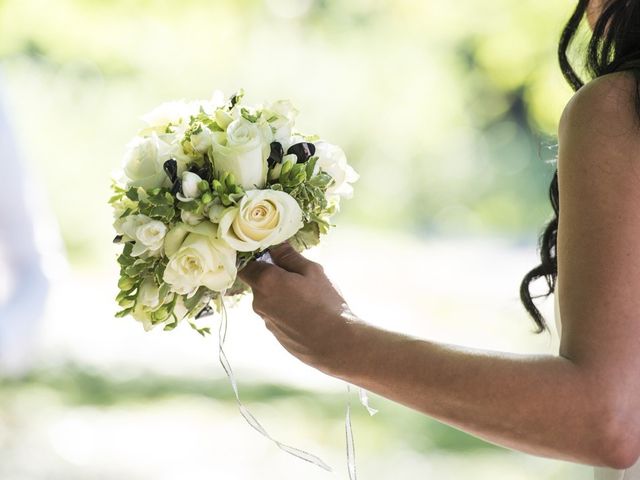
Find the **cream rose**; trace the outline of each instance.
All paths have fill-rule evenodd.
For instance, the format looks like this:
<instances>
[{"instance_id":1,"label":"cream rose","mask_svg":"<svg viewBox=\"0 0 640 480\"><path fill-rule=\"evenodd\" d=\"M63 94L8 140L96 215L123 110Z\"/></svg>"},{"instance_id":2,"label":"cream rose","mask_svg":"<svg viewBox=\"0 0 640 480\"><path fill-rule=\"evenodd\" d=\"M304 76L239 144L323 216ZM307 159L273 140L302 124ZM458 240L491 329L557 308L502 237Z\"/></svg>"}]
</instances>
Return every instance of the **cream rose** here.
<instances>
[{"instance_id":1,"label":"cream rose","mask_svg":"<svg viewBox=\"0 0 640 480\"><path fill-rule=\"evenodd\" d=\"M315 142L316 150L315 154L318 158L315 168L314 174L316 174L321 170L327 173L334 179L334 183L327 189L328 196L338 195L345 198L351 198L353 194L353 188L351 184L359 179L359 174L347 163L347 159L343 150L337 146L323 141Z\"/></svg>"},{"instance_id":2,"label":"cream rose","mask_svg":"<svg viewBox=\"0 0 640 480\"><path fill-rule=\"evenodd\" d=\"M169 260L163 276L164 281L171 285L172 291L189 296L193 295L201 285L215 291L222 291L231 286L235 280L237 272L236 265L236 251L231 248L227 244L216 237L216 228L209 222L203 222L195 226L179 223L168 233L165 243L165 251Z\"/></svg>"},{"instance_id":3,"label":"cream rose","mask_svg":"<svg viewBox=\"0 0 640 480\"><path fill-rule=\"evenodd\" d=\"M268 247L282 242L293 236L303 225L302 211L296 200L285 192L268 189L263 190L248 190L240 202L238 207L231 207L223 214L218 227L218 236L238 251L247 252L264 249Z\"/></svg>"},{"instance_id":4,"label":"cream rose","mask_svg":"<svg viewBox=\"0 0 640 480\"><path fill-rule=\"evenodd\" d=\"M123 159L123 171L125 175L127 185L130 186L142 187L147 190L168 185L169 181L163 167L164 161L168 158L169 154L170 146L163 142L155 133L148 137L136 137L127 145L127 149Z\"/></svg>"},{"instance_id":5,"label":"cream rose","mask_svg":"<svg viewBox=\"0 0 640 480\"><path fill-rule=\"evenodd\" d=\"M213 132L213 140L211 151L215 170L219 175L225 172L232 173L237 183L245 189L258 188L263 188L266 183L268 168L267 160L270 153L270 139L265 137L265 129L258 125L243 118L239 118L230 122L225 132Z\"/></svg>"}]
</instances>

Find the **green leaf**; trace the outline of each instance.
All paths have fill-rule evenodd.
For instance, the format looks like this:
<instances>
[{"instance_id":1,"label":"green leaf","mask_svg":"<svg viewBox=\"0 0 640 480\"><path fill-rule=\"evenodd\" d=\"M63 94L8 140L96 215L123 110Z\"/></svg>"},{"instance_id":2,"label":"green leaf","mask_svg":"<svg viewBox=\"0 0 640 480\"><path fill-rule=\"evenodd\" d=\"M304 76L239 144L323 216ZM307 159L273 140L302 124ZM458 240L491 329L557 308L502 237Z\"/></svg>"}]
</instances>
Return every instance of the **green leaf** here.
<instances>
[{"instance_id":1,"label":"green leaf","mask_svg":"<svg viewBox=\"0 0 640 480\"><path fill-rule=\"evenodd\" d=\"M177 327L178 323L179 322L175 321L171 323L165 325L163 329L165 331L171 331L175 329Z\"/></svg>"},{"instance_id":2,"label":"green leaf","mask_svg":"<svg viewBox=\"0 0 640 480\"><path fill-rule=\"evenodd\" d=\"M133 201L139 201L139 197L138 195L137 188L133 187L130 187L126 192L126 197Z\"/></svg>"},{"instance_id":3,"label":"green leaf","mask_svg":"<svg viewBox=\"0 0 640 480\"><path fill-rule=\"evenodd\" d=\"M121 200L124 194L122 193L118 193L109 198L108 203L111 204L115 203Z\"/></svg>"},{"instance_id":4,"label":"green leaf","mask_svg":"<svg viewBox=\"0 0 640 480\"><path fill-rule=\"evenodd\" d=\"M147 269L148 265L144 260L136 260L133 264L125 268L125 273L130 277L136 277L142 272Z\"/></svg>"},{"instance_id":5,"label":"green leaf","mask_svg":"<svg viewBox=\"0 0 640 480\"><path fill-rule=\"evenodd\" d=\"M130 308L134 306L135 304L135 298L126 297L121 299L117 302L120 307L126 308Z\"/></svg>"},{"instance_id":6,"label":"green leaf","mask_svg":"<svg viewBox=\"0 0 640 480\"><path fill-rule=\"evenodd\" d=\"M132 213L132 209L131 208L127 208L120 216L119 218L123 218L131 214Z\"/></svg>"},{"instance_id":7,"label":"green leaf","mask_svg":"<svg viewBox=\"0 0 640 480\"><path fill-rule=\"evenodd\" d=\"M129 291L132 289L136 286L136 280L127 276L123 276L119 279L118 283L118 287L120 290Z\"/></svg>"},{"instance_id":8,"label":"green leaf","mask_svg":"<svg viewBox=\"0 0 640 480\"><path fill-rule=\"evenodd\" d=\"M122 255L129 256L131 256L132 251L133 247L133 242L127 242L124 247Z\"/></svg>"},{"instance_id":9,"label":"green leaf","mask_svg":"<svg viewBox=\"0 0 640 480\"><path fill-rule=\"evenodd\" d=\"M188 310L190 312L197 307L205 293L207 292L207 287L200 287L194 295L190 298L185 297L184 302L185 306Z\"/></svg>"},{"instance_id":10,"label":"green leaf","mask_svg":"<svg viewBox=\"0 0 640 480\"><path fill-rule=\"evenodd\" d=\"M159 292L159 298L161 302L164 302L167 296L169 295L171 286L167 283L163 283L160 285Z\"/></svg>"},{"instance_id":11,"label":"green leaf","mask_svg":"<svg viewBox=\"0 0 640 480\"><path fill-rule=\"evenodd\" d=\"M315 167L319 158L319 157L316 156L312 156L306 163L306 175L308 179L312 178Z\"/></svg>"},{"instance_id":12,"label":"green leaf","mask_svg":"<svg viewBox=\"0 0 640 480\"><path fill-rule=\"evenodd\" d=\"M118 318L122 318L130 314L133 310L133 308L127 308L125 309L124 309L115 313L115 317Z\"/></svg>"},{"instance_id":13,"label":"green leaf","mask_svg":"<svg viewBox=\"0 0 640 480\"><path fill-rule=\"evenodd\" d=\"M170 206L174 204L174 197L168 192L161 193L148 197L148 201L153 205L158 206Z\"/></svg>"},{"instance_id":14,"label":"green leaf","mask_svg":"<svg viewBox=\"0 0 640 480\"><path fill-rule=\"evenodd\" d=\"M174 216L175 212L174 208L171 206L155 206L150 210L149 215L152 217L159 217L163 219L170 219Z\"/></svg>"},{"instance_id":15,"label":"green leaf","mask_svg":"<svg viewBox=\"0 0 640 480\"><path fill-rule=\"evenodd\" d=\"M320 228L316 222L309 222L301 229L289 240L291 244L298 252L303 250L319 244L320 240Z\"/></svg>"},{"instance_id":16,"label":"green leaf","mask_svg":"<svg viewBox=\"0 0 640 480\"><path fill-rule=\"evenodd\" d=\"M161 286L168 285L163 282L163 278L165 267L166 269L166 264L161 261L155 265L153 274L155 279L156 283Z\"/></svg>"},{"instance_id":17,"label":"green leaf","mask_svg":"<svg viewBox=\"0 0 640 480\"><path fill-rule=\"evenodd\" d=\"M159 323L164 321L168 319L171 314L171 312L168 307L169 306L164 306L151 313L151 316L153 323Z\"/></svg>"},{"instance_id":18,"label":"green leaf","mask_svg":"<svg viewBox=\"0 0 640 480\"><path fill-rule=\"evenodd\" d=\"M199 327L193 323L189 321L189 325L196 331L205 338L207 334L210 334L210 328L208 327Z\"/></svg>"},{"instance_id":19,"label":"green leaf","mask_svg":"<svg viewBox=\"0 0 640 480\"><path fill-rule=\"evenodd\" d=\"M197 210L198 206L199 206L197 202L192 200L193 201L185 202L179 201L177 206L181 209L185 211L192 212L196 210Z\"/></svg>"},{"instance_id":20,"label":"green leaf","mask_svg":"<svg viewBox=\"0 0 640 480\"><path fill-rule=\"evenodd\" d=\"M132 265L135 260L130 256L123 253L124 254L119 255L117 259L117 261L120 265L125 267L131 265Z\"/></svg>"},{"instance_id":21,"label":"green leaf","mask_svg":"<svg viewBox=\"0 0 640 480\"><path fill-rule=\"evenodd\" d=\"M333 182L333 178L328 174L324 172L320 172L320 173L310 179L308 183L313 186L317 187L322 188L329 186Z\"/></svg>"}]
</instances>

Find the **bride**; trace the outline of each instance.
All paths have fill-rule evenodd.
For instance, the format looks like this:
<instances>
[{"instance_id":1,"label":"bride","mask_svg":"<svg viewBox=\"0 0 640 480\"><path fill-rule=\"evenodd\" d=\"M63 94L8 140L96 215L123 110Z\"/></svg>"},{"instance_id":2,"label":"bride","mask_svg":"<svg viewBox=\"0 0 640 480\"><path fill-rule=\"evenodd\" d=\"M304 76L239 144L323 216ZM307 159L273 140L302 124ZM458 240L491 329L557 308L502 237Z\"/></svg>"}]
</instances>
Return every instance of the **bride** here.
<instances>
[{"instance_id":1,"label":"bride","mask_svg":"<svg viewBox=\"0 0 640 480\"><path fill-rule=\"evenodd\" d=\"M580 0L561 37L559 53L562 72L576 92L564 110L558 132L559 156L550 191L555 214L541 237L541 263L523 278L520 297L541 332L549 328L529 293L530 282L544 276L556 303L556 323L563 328L558 355L520 355L466 348L416 338L376 328L357 317L317 263L308 260L286 243L269 250L275 264L253 261L238 274L254 289L254 309L264 320L266 326L290 353L321 371L405 405L492 443L536 455L596 466L595 479L640 479L640 21L640 0ZM593 33L585 58L590 80L585 85L567 59L567 52L585 16Z\"/></svg>"}]
</instances>

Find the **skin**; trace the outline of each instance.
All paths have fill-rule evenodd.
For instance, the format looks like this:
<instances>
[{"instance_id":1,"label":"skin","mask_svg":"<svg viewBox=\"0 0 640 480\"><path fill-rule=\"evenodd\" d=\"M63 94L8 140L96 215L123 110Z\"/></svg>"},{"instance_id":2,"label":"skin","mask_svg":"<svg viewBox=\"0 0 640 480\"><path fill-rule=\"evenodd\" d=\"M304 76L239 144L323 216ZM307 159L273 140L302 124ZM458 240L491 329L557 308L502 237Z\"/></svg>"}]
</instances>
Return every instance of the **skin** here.
<instances>
[{"instance_id":1,"label":"skin","mask_svg":"<svg viewBox=\"0 0 640 480\"><path fill-rule=\"evenodd\" d=\"M598 19L604 7L604 0L590 0L589 4L587 8L586 16L591 29L593 30Z\"/></svg>"},{"instance_id":2,"label":"skin","mask_svg":"<svg viewBox=\"0 0 640 480\"><path fill-rule=\"evenodd\" d=\"M275 265L253 261L238 274L254 291L253 307L282 346L295 357L325 373L385 397L494 444L535 455L597 466L625 469L637 462L640 452L640 296L640 132L632 105L633 79L628 73L615 73L595 79L577 92L564 110L558 131L559 145L558 172L561 210L558 231L558 290L563 331L558 355L527 355L468 348L409 336L371 326L353 312L337 287L325 276L322 266L305 258L286 243L270 249Z\"/></svg>"}]
</instances>

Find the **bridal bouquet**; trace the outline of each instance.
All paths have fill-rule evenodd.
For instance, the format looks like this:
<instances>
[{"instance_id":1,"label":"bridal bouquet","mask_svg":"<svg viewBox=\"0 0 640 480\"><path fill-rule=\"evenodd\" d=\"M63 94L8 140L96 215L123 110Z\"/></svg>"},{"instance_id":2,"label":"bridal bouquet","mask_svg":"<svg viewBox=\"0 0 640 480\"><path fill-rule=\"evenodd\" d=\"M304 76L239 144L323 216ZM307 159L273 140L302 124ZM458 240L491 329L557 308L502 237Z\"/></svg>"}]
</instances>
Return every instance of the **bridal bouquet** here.
<instances>
[{"instance_id":1,"label":"bridal bouquet","mask_svg":"<svg viewBox=\"0 0 640 480\"><path fill-rule=\"evenodd\" d=\"M240 411L248 423L284 451L329 470L329 466L316 456L275 440L240 401L236 382L223 349L227 326L225 299L235 301L250 289L236 275L251 259L268 258L265 249L288 240L298 252L315 245L331 226L331 217L339 210L341 198L352 196L352 184L359 176L349 164L342 149L313 135L306 135L296 130L295 121L298 112L290 101L282 100L264 105L245 105L241 91L226 100L219 92L209 101L175 101L164 104L142 117L146 124L127 146L122 168L112 183L113 195L110 200L114 213L115 243L123 247L117 258L120 268L117 317L131 316L147 330L160 326L165 330L171 330L184 321L205 337L211 330L201 319L217 311L221 316L219 331L219 359L231 382ZM348 402L346 416L347 454L350 479L355 479L355 464ZM360 400L372 416L377 411L369 407L366 393L360 388Z\"/></svg>"},{"instance_id":2,"label":"bridal bouquet","mask_svg":"<svg viewBox=\"0 0 640 480\"><path fill-rule=\"evenodd\" d=\"M329 230L331 217L338 211L341 197L352 196L351 185L358 177L340 148L313 135L305 135L294 129L297 111L290 101L283 100L265 105L245 105L241 91L226 101L218 92L211 101L177 102L165 103L143 117L146 125L127 146L120 177L114 180L111 202L115 216L116 242L124 247L117 260L120 266L119 292L116 300L121 309L115 316L132 316L148 330L158 326L169 331L185 320L203 336L211 330L198 320L218 305L222 296L238 297L249 289L237 276L237 271L269 247L288 240L299 251L318 244L321 235Z\"/></svg>"}]
</instances>

